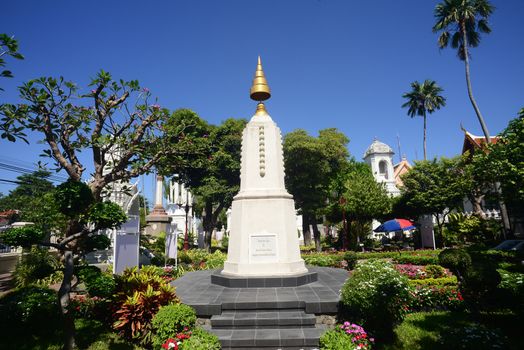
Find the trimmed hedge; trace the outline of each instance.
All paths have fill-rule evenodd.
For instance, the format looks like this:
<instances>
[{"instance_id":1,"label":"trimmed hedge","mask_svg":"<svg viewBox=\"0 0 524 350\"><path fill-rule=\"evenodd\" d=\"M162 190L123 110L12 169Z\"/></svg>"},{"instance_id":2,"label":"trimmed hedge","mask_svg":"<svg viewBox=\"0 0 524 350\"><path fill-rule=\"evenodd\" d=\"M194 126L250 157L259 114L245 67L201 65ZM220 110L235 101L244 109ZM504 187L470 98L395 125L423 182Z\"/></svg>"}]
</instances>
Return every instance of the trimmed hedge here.
<instances>
[{"instance_id":1,"label":"trimmed hedge","mask_svg":"<svg viewBox=\"0 0 524 350\"><path fill-rule=\"evenodd\" d=\"M397 256L393 258L393 262L400 264L426 265L438 265L439 261L438 256L435 255L431 256L432 255L428 256L421 255L423 256L413 255L403 255L401 256Z\"/></svg>"},{"instance_id":2,"label":"trimmed hedge","mask_svg":"<svg viewBox=\"0 0 524 350\"><path fill-rule=\"evenodd\" d=\"M435 278L421 279L409 280L409 284L413 286L433 286L437 287L446 286L457 286L458 282L456 276L453 276L449 277Z\"/></svg>"}]
</instances>

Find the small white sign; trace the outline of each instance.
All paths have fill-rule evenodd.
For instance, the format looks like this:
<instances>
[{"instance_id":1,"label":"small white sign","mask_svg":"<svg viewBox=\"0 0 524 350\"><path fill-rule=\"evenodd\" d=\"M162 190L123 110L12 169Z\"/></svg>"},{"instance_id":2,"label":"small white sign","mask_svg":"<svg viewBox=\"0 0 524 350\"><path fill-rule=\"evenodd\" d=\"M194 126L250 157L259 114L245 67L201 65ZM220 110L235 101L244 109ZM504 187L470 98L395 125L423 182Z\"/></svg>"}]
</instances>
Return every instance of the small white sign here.
<instances>
[{"instance_id":1,"label":"small white sign","mask_svg":"<svg viewBox=\"0 0 524 350\"><path fill-rule=\"evenodd\" d=\"M277 239L275 234L254 234L250 236L250 261L255 263L264 262L273 262L277 261Z\"/></svg>"}]
</instances>

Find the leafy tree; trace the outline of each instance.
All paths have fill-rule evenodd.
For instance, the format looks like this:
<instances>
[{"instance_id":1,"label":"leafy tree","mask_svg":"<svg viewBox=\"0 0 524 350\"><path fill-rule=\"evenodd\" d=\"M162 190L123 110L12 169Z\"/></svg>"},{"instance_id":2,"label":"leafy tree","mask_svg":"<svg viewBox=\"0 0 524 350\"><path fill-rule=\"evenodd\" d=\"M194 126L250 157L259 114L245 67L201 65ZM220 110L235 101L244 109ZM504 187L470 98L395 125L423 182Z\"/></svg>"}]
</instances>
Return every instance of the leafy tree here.
<instances>
[{"instance_id":1,"label":"leafy tree","mask_svg":"<svg viewBox=\"0 0 524 350\"><path fill-rule=\"evenodd\" d=\"M27 82L20 89L20 95L26 104L10 105L5 109L6 131L8 140L25 139L25 132L34 132L41 135L45 146L43 156L53 159L56 169L62 169L68 174L69 180L54 191L55 200L61 212L68 220L59 243L53 244L47 242L61 253L64 264L64 276L58 295L65 322L65 349L74 348L74 323L67 311L74 267L75 254L86 246L85 242L96 230L117 227L125 220L125 215L115 204L102 202L104 188L116 181L125 181L147 172L168 158L172 168L187 166L195 148L191 138L184 134L185 125L165 128L170 118L170 112L151 102L152 97L148 89L141 89L137 81L114 80L108 72L100 71L90 83L91 91L82 93L76 85L61 78L41 78ZM79 158L81 152L90 152L93 170L88 186L80 182L87 167Z\"/></svg>"},{"instance_id":2,"label":"leafy tree","mask_svg":"<svg viewBox=\"0 0 524 350\"><path fill-rule=\"evenodd\" d=\"M190 135L197 145L198 151L191 161L177 167L175 172L168 157L166 162L162 166L161 171L166 174L178 174L180 180L190 188L195 198L195 213L203 213L202 220L205 233L204 245L206 249L211 249L211 236L219 221L220 214L230 206L234 196L239 192L240 178L240 159L242 132L247 122L243 119L228 119L218 126L210 125L203 120L193 111L186 109L181 109L174 113L171 122L177 125L190 125L186 129L186 135Z\"/></svg>"},{"instance_id":3,"label":"leafy tree","mask_svg":"<svg viewBox=\"0 0 524 350\"><path fill-rule=\"evenodd\" d=\"M285 180L288 191L293 195L296 207L302 215L304 239L306 245L310 245L311 234L308 228L312 226L317 250L321 250L320 241L320 233L317 227L318 218L321 214L330 193L330 187L331 183L345 166L349 155L346 146L349 140L345 135L335 128L320 130L318 137L309 136L305 130L299 129L287 134L284 138L283 146L286 175Z\"/></svg>"},{"instance_id":4,"label":"leafy tree","mask_svg":"<svg viewBox=\"0 0 524 350\"><path fill-rule=\"evenodd\" d=\"M444 90L437 85L435 81L431 80L425 80L421 85L417 80L411 83L412 90L402 95L402 97L409 100L402 105L403 108L408 108L408 115L413 118L415 115L422 116L424 121L423 136L423 140L424 160L427 160L426 139L426 126L427 121L426 114L430 112L430 114L444 106L446 100L440 93Z\"/></svg>"},{"instance_id":5,"label":"leafy tree","mask_svg":"<svg viewBox=\"0 0 524 350\"><path fill-rule=\"evenodd\" d=\"M6 67L6 62L3 56L10 56L16 59L20 60L24 59L23 55L18 52L18 42L12 35L11 37L4 33L0 34L0 67ZM0 71L0 77L13 77L12 72L8 70ZM4 91L1 87L0 91Z\"/></svg>"},{"instance_id":6,"label":"leafy tree","mask_svg":"<svg viewBox=\"0 0 524 350\"><path fill-rule=\"evenodd\" d=\"M416 162L414 167L408 172L402 176L403 185L401 188L401 200L411 212L417 215L424 214L430 214L434 216L438 227L438 233L442 235L442 229L445 217L451 210L460 208L468 189L468 180L462 177L462 170L460 166L460 158L442 158L438 160Z\"/></svg>"},{"instance_id":7,"label":"leafy tree","mask_svg":"<svg viewBox=\"0 0 524 350\"><path fill-rule=\"evenodd\" d=\"M457 49L457 53L460 60L464 61L468 94L485 136L486 140L490 143L490 135L482 115L473 95L470 78L469 47L476 47L480 44L481 33L489 34L492 31L488 24L488 19L494 10L494 8L488 0L445 0L436 6L434 13L436 19L436 23L433 27L433 32L439 32L438 44L441 49L447 47L449 43L453 49Z\"/></svg>"},{"instance_id":8,"label":"leafy tree","mask_svg":"<svg viewBox=\"0 0 524 350\"><path fill-rule=\"evenodd\" d=\"M489 152L476 154L474 158L479 164L492 182L500 182L501 187L504 200L517 213L521 212L524 207L524 114L522 109L520 115L516 118L510 121L505 130L500 134L498 142L487 147Z\"/></svg>"},{"instance_id":9,"label":"leafy tree","mask_svg":"<svg viewBox=\"0 0 524 350\"><path fill-rule=\"evenodd\" d=\"M331 193L336 196L330 198L327 210L329 217L335 221L340 221L343 209L349 224L348 231L349 237L345 238L354 248L361 240L365 234L371 232L370 222L374 219L380 220L390 213L392 201L383 183L377 183L368 164L352 160L348 164L339 174L338 179L332 183ZM343 197L343 201L338 199Z\"/></svg>"},{"instance_id":10,"label":"leafy tree","mask_svg":"<svg viewBox=\"0 0 524 350\"><path fill-rule=\"evenodd\" d=\"M44 232L48 233L53 229L60 229L64 227L64 218L59 212L52 194L55 186L46 178L51 174L41 169L30 174L24 174L17 177L17 182L19 185L6 196L0 198L0 211L9 210L20 210L18 220L34 223L36 227Z\"/></svg>"}]
</instances>

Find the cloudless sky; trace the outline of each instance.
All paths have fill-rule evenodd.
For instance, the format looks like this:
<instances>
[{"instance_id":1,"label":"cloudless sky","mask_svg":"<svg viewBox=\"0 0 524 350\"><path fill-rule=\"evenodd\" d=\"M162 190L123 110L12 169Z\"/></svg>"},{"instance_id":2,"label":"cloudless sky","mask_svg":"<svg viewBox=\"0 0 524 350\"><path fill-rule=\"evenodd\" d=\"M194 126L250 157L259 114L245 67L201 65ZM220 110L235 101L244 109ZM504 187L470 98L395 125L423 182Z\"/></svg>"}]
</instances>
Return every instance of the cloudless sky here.
<instances>
[{"instance_id":1,"label":"cloudless sky","mask_svg":"<svg viewBox=\"0 0 524 350\"><path fill-rule=\"evenodd\" d=\"M217 124L229 117L251 118L257 104L249 99L249 90L255 70L257 55L261 55L265 73L272 91L272 97L265 106L284 134L300 127L315 135L323 128L337 127L350 138L349 151L358 161L375 137L391 146L397 154L397 134L400 138L401 152L411 161L422 158L422 117L410 119L402 107L402 94L410 90L410 83L415 80L433 79L444 88L447 106L428 117L428 157L455 156L461 152L463 138L460 123L476 135L483 134L467 95L463 64L452 49L438 50L436 35L431 30L434 23L433 10L438 0L397 0L355 1L351 0L179 1L121 1L111 0L69 1L5 0L0 7L2 25L0 31L16 37L25 60L17 61L7 58L8 67L16 77L1 80L0 102L18 102L17 86L30 79L42 76L63 76L87 90L87 84L100 68L111 72L115 78L136 79L157 97L159 104L170 109L189 108L211 123ZM493 0L496 9L490 20L493 32L482 37L480 46L472 50L471 72L474 93L492 135L499 133L524 105L524 20L524 0ZM31 136L31 146L0 140L0 161L29 166L37 161L42 146ZM18 174L0 170L0 179L14 179ZM152 180L144 180L147 195L151 196ZM14 186L0 184L0 192L7 193Z\"/></svg>"}]
</instances>

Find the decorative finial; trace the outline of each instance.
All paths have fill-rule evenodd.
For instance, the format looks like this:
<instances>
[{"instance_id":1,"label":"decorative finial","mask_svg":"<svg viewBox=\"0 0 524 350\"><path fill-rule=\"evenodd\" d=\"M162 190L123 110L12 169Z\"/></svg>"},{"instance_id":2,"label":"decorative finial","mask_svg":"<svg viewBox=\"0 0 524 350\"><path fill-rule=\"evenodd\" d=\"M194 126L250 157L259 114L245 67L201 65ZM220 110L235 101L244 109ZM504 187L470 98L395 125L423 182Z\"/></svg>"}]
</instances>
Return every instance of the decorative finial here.
<instances>
[{"instance_id":1,"label":"decorative finial","mask_svg":"<svg viewBox=\"0 0 524 350\"><path fill-rule=\"evenodd\" d=\"M267 83L263 70L261 62L260 55L258 58L258 62L252 86L250 92L250 98L254 100L259 102L267 100L271 97L270 89Z\"/></svg>"}]
</instances>

